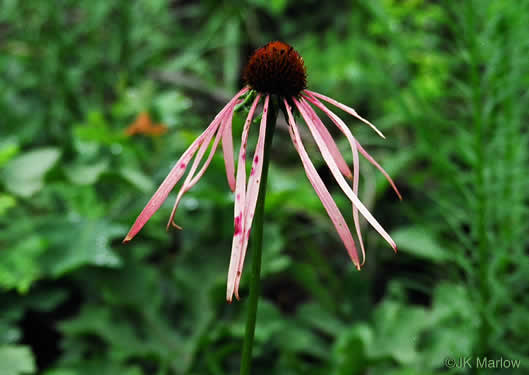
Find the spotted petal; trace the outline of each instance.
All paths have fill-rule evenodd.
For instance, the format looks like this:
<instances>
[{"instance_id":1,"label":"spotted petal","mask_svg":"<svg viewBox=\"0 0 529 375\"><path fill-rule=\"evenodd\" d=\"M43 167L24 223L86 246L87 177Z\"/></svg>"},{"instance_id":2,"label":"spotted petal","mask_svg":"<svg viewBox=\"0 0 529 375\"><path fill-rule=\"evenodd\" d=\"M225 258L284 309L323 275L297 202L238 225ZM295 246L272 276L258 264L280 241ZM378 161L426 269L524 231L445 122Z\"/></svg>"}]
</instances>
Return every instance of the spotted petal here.
<instances>
[{"instance_id":1,"label":"spotted petal","mask_svg":"<svg viewBox=\"0 0 529 375\"><path fill-rule=\"evenodd\" d=\"M354 109L335 100L322 94L317 93L309 90L304 91L323 100L333 105L350 114L363 122L371 127L377 134L383 138L386 138L381 131L376 128L373 124L364 118L359 115Z\"/></svg>"},{"instance_id":2,"label":"spotted petal","mask_svg":"<svg viewBox=\"0 0 529 375\"><path fill-rule=\"evenodd\" d=\"M316 113L312 110L310 114L313 120L318 126L321 135L331 154L335 160L340 170L347 178L352 179L353 175L337 146L332 136L326 127Z\"/></svg>"},{"instance_id":3,"label":"spotted petal","mask_svg":"<svg viewBox=\"0 0 529 375\"><path fill-rule=\"evenodd\" d=\"M253 103L248 114L243 130L238 161L236 181L234 213L234 234L232 244L232 248L228 273L227 288L227 301L231 302L233 296L238 267L241 256L245 219L245 211L246 175L246 151L249 131L256 108L256 107L262 95L258 94Z\"/></svg>"},{"instance_id":4,"label":"spotted petal","mask_svg":"<svg viewBox=\"0 0 529 375\"><path fill-rule=\"evenodd\" d=\"M318 174L303 145L297 126L295 122L288 102L285 99L284 102L287 112L289 124L289 132L295 147L300 157L307 176L310 182L314 188L324 207L335 227L351 258L356 267L360 270L360 266L354 240L348 227L342 215L332 197Z\"/></svg>"},{"instance_id":5,"label":"spotted petal","mask_svg":"<svg viewBox=\"0 0 529 375\"><path fill-rule=\"evenodd\" d=\"M225 165L227 179L231 190L233 193L235 190L235 185L234 162L233 142L232 135L232 127L233 111L230 111L229 114L225 120L229 125L224 127L222 135L222 146Z\"/></svg>"},{"instance_id":6,"label":"spotted petal","mask_svg":"<svg viewBox=\"0 0 529 375\"><path fill-rule=\"evenodd\" d=\"M249 90L246 86L238 92L215 118L212 122L206 129L188 148L176 163L150 200L137 218L123 241L124 243L128 242L142 229L145 224L160 207L176 184L184 174L191 159L206 138L217 129L219 122L227 111L238 98Z\"/></svg>"},{"instance_id":7,"label":"spotted petal","mask_svg":"<svg viewBox=\"0 0 529 375\"><path fill-rule=\"evenodd\" d=\"M359 210L366 219L373 227L392 247L396 252L396 246L393 240L357 197L349 186L340 172L333 158L318 132L315 130L315 126L310 117L306 112L304 106L300 104L296 98L293 98L294 102L308 126L318 146L323 157L339 185L350 200Z\"/></svg>"},{"instance_id":8,"label":"spotted petal","mask_svg":"<svg viewBox=\"0 0 529 375\"><path fill-rule=\"evenodd\" d=\"M237 299L239 299L238 290L245 258L246 251L248 246L249 237L255 212L260 186L262 172L266 129L270 97L267 95L265 99L260 126L259 136L252 163L252 166L248 183L246 195L245 210L245 221L243 233L243 240L241 254L237 270L235 284L235 288L234 292Z\"/></svg>"},{"instance_id":9,"label":"spotted petal","mask_svg":"<svg viewBox=\"0 0 529 375\"><path fill-rule=\"evenodd\" d=\"M171 225L181 230L179 226L174 223L174 215L182 197L187 192L199 181L207 169L215 152L226 127L231 126L231 122L226 121L229 116L233 113L235 101L231 108L228 109L216 130L216 136L207 159L199 172L195 176L194 174L208 147L214 134L212 133L204 140L197 154L190 170L178 194L174 205L167 225L167 230Z\"/></svg>"},{"instance_id":10,"label":"spotted petal","mask_svg":"<svg viewBox=\"0 0 529 375\"><path fill-rule=\"evenodd\" d=\"M382 173L392 187L395 192L401 201L402 197L396 185L392 179L389 175L376 161L361 145L358 141L354 138L349 129L342 120L317 99L313 96L309 94L311 96L305 96L305 98L326 113L329 117L344 134L353 148L353 143L355 143L358 149L362 155Z\"/></svg>"},{"instance_id":11,"label":"spotted petal","mask_svg":"<svg viewBox=\"0 0 529 375\"><path fill-rule=\"evenodd\" d=\"M358 196L359 172L359 162L358 151L356 145L356 141L347 127L342 120L322 106L318 108L323 110L346 136L349 142L352 151L353 159L353 193ZM360 245L362 253L362 266L365 261L365 249L359 221L358 210L356 206L352 203L353 216L353 220ZM316 116L315 112L305 100L302 100L301 102L312 117ZM318 131L323 135L323 129L326 129L322 122L315 122Z\"/></svg>"}]
</instances>

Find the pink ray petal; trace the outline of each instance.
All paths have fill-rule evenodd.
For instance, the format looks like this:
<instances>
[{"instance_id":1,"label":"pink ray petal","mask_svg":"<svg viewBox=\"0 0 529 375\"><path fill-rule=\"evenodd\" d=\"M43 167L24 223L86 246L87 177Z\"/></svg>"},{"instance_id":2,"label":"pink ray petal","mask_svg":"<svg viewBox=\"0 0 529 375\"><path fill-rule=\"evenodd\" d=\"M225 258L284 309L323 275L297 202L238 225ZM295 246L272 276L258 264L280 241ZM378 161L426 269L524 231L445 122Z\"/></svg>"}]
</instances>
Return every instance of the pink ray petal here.
<instances>
[{"instance_id":1,"label":"pink ray petal","mask_svg":"<svg viewBox=\"0 0 529 375\"><path fill-rule=\"evenodd\" d=\"M174 217L178 206L183 195L191 189L200 179L209 165L218 145L225 123L224 121L220 121L217 126L215 140L209 154L208 158L199 172L196 176L194 176L195 172L207 149L214 135L213 131L205 138L200 147L189 172L177 196L169 219L167 225L167 231L171 225L180 229L182 229L174 223Z\"/></svg>"},{"instance_id":2,"label":"pink ray petal","mask_svg":"<svg viewBox=\"0 0 529 375\"><path fill-rule=\"evenodd\" d=\"M258 94L255 99L250 109L242 132L241 143L238 160L235 193L234 216L234 234L232 244L232 248L228 273L227 288L227 293L226 297L228 302L232 301L238 269L238 265L241 257L241 253L245 220L245 211L246 175L246 151L249 131L257 105L262 95Z\"/></svg>"},{"instance_id":3,"label":"pink ray petal","mask_svg":"<svg viewBox=\"0 0 529 375\"><path fill-rule=\"evenodd\" d=\"M316 106L324 111L347 138L350 145L353 157L353 193L358 196L359 172L359 161L358 152L355 139L348 128L342 120L322 105L318 107L319 100L314 99L317 103L313 102ZM359 221L358 210L354 204L352 204L353 218L355 228L362 252L362 266L365 262L365 249ZM309 104L303 98L301 101L305 108L314 120L315 112ZM320 121L315 123L318 130L323 135L322 129L326 126ZM303 97L310 101L310 98L305 96Z\"/></svg>"},{"instance_id":4,"label":"pink ray petal","mask_svg":"<svg viewBox=\"0 0 529 375\"><path fill-rule=\"evenodd\" d=\"M358 150L355 142L351 146L353 157L353 193L358 197L359 173L359 161ZM362 254L362 261L361 265L365 264L365 248L361 231L361 227L359 221L358 210L353 203L352 207L353 211L353 219L356 230L357 235L360 243Z\"/></svg>"},{"instance_id":5,"label":"pink ray petal","mask_svg":"<svg viewBox=\"0 0 529 375\"><path fill-rule=\"evenodd\" d=\"M151 198L137 218L123 241L125 243L133 239L136 234L140 231L145 224L160 207L167 198L170 192L183 175L191 159L204 140L216 127L218 122L223 116L226 111L238 98L250 89L246 87L239 91L221 111L210 124L206 129L188 148L176 163L155 193Z\"/></svg>"},{"instance_id":6,"label":"pink ray petal","mask_svg":"<svg viewBox=\"0 0 529 375\"><path fill-rule=\"evenodd\" d=\"M383 138L386 138L381 131L376 128L373 124L366 119L362 117L352 108L333 99L322 94L317 93L309 90L304 90L305 92L317 97L333 105L350 114L363 122L368 125L377 132L377 134Z\"/></svg>"},{"instance_id":7,"label":"pink ray petal","mask_svg":"<svg viewBox=\"0 0 529 375\"><path fill-rule=\"evenodd\" d=\"M352 149L356 143L361 154L382 173L390 184L401 201L402 197L394 182L386 171L378 164L374 158L369 155L361 145L353 136L349 129L342 120L318 100L311 95L311 97L305 96L305 98L315 105L327 114L329 117L344 134L348 139Z\"/></svg>"},{"instance_id":8,"label":"pink ray petal","mask_svg":"<svg viewBox=\"0 0 529 375\"><path fill-rule=\"evenodd\" d=\"M396 245L389 235L367 209L353 192L340 172L335 162L320 135L310 117L306 112L304 106L299 103L296 98L292 98L308 126L322 154L334 177L346 195L378 233L391 245L394 250L396 250Z\"/></svg>"},{"instance_id":9,"label":"pink ray petal","mask_svg":"<svg viewBox=\"0 0 529 375\"><path fill-rule=\"evenodd\" d=\"M360 153L382 173L390 184L395 192L401 201L403 199L401 194L397 188L394 182L389 175L376 161L361 145L357 140L357 145L360 152Z\"/></svg>"},{"instance_id":10,"label":"pink ray petal","mask_svg":"<svg viewBox=\"0 0 529 375\"><path fill-rule=\"evenodd\" d=\"M347 178L352 179L353 177L351 171L348 166L337 146L332 136L325 125L323 123L314 110L311 111L310 114L314 122L318 124L318 128L323 139L336 162L340 170Z\"/></svg>"},{"instance_id":11,"label":"pink ray petal","mask_svg":"<svg viewBox=\"0 0 529 375\"><path fill-rule=\"evenodd\" d=\"M198 164L201 159L197 157L197 161L193 165L192 172L190 172L188 178L190 179L183 183L190 188L194 186L199 180L203 175L207 169L214 155L222 136L224 137L226 127L231 129L231 122L235 108L239 101L234 101L224 114L224 117L220 121L216 137L213 145L206 161L199 172L194 177L194 172ZM209 145L210 141L205 142L204 152L208 145ZM233 159L233 147L230 154ZM211 140L212 137L208 138ZM203 155L203 151L201 155Z\"/></svg>"},{"instance_id":12,"label":"pink ray petal","mask_svg":"<svg viewBox=\"0 0 529 375\"><path fill-rule=\"evenodd\" d=\"M223 110L216 118L215 125L212 130L204 140L201 145L190 170L178 194L169 219L167 225L167 231L172 226L180 229L182 228L174 223L174 215L182 197L188 191L195 185L202 176L209 165L219 143L221 134L223 134L223 129L227 124L226 119L234 110L237 101L231 101L228 107ZM197 176L193 176L208 147L215 132L217 135L215 139L214 144L206 161Z\"/></svg>"},{"instance_id":13,"label":"pink ray petal","mask_svg":"<svg viewBox=\"0 0 529 375\"><path fill-rule=\"evenodd\" d=\"M236 191L235 190L235 185L234 162L233 140L232 137L232 122L234 110L230 111L225 120L229 125L225 127L222 136L222 146L225 165L226 172L228 183L232 192Z\"/></svg>"},{"instance_id":14,"label":"pink ray petal","mask_svg":"<svg viewBox=\"0 0 529 375\"><path fill-rule=\"evenodd\" d=\"M194 186L203 175L211 162L213 155L214 155L220 140L220 136L224 134L226 128L231 128L231 119L233 115L233 107L232 110L226 114L226 117L224 122L219 129L217 136L211 149L207 159L203 166L196 176L195 176L191 182L191 186ZM233 156L233 148L232 150L232 158ZM230 121L227 120L229 116Z\"/></svg>"},{"instance_id":15,"label":"pink ray petal","mask_svg":"<svg viewBox=\"0 0 529 375\"><path fill-rule=\"evenodd\" d=\"M240 259L237 270L234 290L236 298L239 299L238 289L244 264L245 256L248 244L250 232L255 212L262 174L263 160L265 140L266 135L267 115L269 104L269 94L265 98L265 99L261 121L260 125L259 136L256 148L252 162L252 166L247 188L245 207L245 221L243 235L243 240Z\"/></svg>"},{"instance_id":16,"label":"pink ray petal","mask_svg":"<svg viewBox=\"0 0 529 375\"><path fill-rule=\"evenodd\" d=\"M294 145L299 154L307 176L310 182L314 188L324 207L344 244L351 259L357 268L360 269L360 265L354 240L344 219L335 202L322 181L308 155L304 147L288 103L284 98L284 102L287 112L289 124L289 131Z\"/></svg>"},{"instance_id":17,"label":"pink ray petal","mask_svg":"<svg viewBox=\"0 0 529 375\"><path fill-rule=\"evenodd\" d=\"M130 241L142 228L150 218L160 207L166 199L170 192L183 175L191 159L203 141L205 135L207 135L210 128L208 128L200 137L196 139L181 157L164 180L137 218L130 230L123 241L125 243Z\"/></svg>"}]
</instances>

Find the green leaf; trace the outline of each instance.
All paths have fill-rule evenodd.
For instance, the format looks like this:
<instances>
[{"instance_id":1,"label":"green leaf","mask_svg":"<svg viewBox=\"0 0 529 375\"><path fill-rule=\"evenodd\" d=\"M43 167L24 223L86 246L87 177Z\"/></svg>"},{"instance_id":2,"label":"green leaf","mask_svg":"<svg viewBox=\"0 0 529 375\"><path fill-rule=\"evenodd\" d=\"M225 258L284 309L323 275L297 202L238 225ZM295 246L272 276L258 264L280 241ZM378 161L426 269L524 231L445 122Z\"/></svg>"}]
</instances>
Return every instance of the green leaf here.
<instances>
[{"instance_id":1,"label":"green leaf","mask_svg":"<svg viewBox=\"0 0 529 375\"><path fill-rule=\"evenodd\" d=\"M285 270L290 265L291 261L289 257L281 253L284 248L284 240L280 231L280 226L275 224L265 225L264 232L264 237L266 240L263 245L263 255L261 277L264 278L272 274L276 274Z\"/></svg>"},{"instance_id":2,"label":"green leaf","mask_svg":"<svg viewBox=\"0 0 529 375\"><path fill-rule=\"evenodd\" d=\"M9 344L17 342L20 339L21 335L20 329L16 325L15 323L5 318L0 318L0 346L5 344Z\"/></svg>"},{"instance_id":3,"label":"green leaf","mask_svg":"<svg viewBox=\"0 0 529 375\"><path fill-rule=\"evenodd\" d=\"M281 314L277 307L271 303L265 300L260 301L258 310L257 314L257 318L260 323L256 326L255 335L255 340L263 343L267 342L272 339L282 331L284 322L281 316Z\"/></svg>"},{"instance_id":4,"label":"green leaf","mask_svg":"<svg viewBox=\"0 0 529 375\"><path fill-rule=\"evenodd\" d=\"M140 264L128 263L125 267L117 272L101 272L101 275L96 274L98 281L94 281L94 285L99 290L106 300L113 304L121 304L131 306L135 304L144 311L148 310L157 309L162 303L159 280L158 270L145 264ZM149 300L149 306L145 306L145 300Z\"/></svg>"},{"instance_id":5,"label":"green leaf","mask_svg":"<svg viewBox=\"0 0 529 375\"><path fill-rule=\"evenodd\" d=\"M366 354L367 347L373 342L373 332L371 328L364 324L359 324L349 329L342 331L333 348L332 361L334 368L333 375L349 375L364 374L368 364L368 360Z\"/></svg>"},{"instance_id":6,"label":"green leaf","mask_svg":"<svg viewBox=\"0 0 529 375\"><path fill-rule=\"evenodd\" d=\"M186 111L190 108L192 103L191 100L178 91L167 91L157 96L153 101L153 106L158 112L162 123L168 126L179 123L183 118Z\"/></svg>"},{"instance_id":7,"label":"green leaf","mask_svg":"<svg viewBox=\"0 0 529 375\"><path fill-rule=\"evenodd\" d=\"M375 338L372 343L368 348L368 357L377 359L392 358L402 364L410 364L417 360L419 354L418 351L419 335L429 326L430 321L426 312L422 307L412 307L393 301L388 301L383 303L376 309L373 320L375 323Z\"/></svg>"},{"instance_id":8,"label":"green leaf","mask_svg":"<svg viewBox=\"0 0 529 375\"><path fill-rule=\"evenodd\" d=\"M184 367L191 358L192 351L187 342L182 340L177 332L172 330L163 317L155 311L134 310L126 309L120 309L118 305L104 305L86 304L76 317L60 324L60 330L67 338L65 345L70 352L81 351L89 355L100 350L102 342L105 346L105 356L100 355L96 358L107 358L107 364L111 367L140 358L151 360L163 361L168 360L172 361L175 357L180 359L174 366L183 372ZM113 374L105 368L100 369L105 373ZM103 363L93 363L96 369ZM96 342L89 339L91 337L98 337ZM136 311L137 314L129 315L129 311Z\"/></svg>"},{"instance_id":9,"label":"green leaf","mask_svg":"<svg viewBox=\"0 0 529 375\"><path fill-rule=\"evenodd\" d=\"M8 210L16 205L16 201L14 197L10 195L6 194L0 193L0 216L4 215Z\"/></svg>"},{"instance_id":10,"label":"green leaf","mask_svg":"<svg viewBox=\"0 0 529 375\"><path fill-rule=\"evenodd\" d=\"M151 193L154 189L154 185L151 179L137 169L133 168L125 167L120 170L121 176L135 187L142 192L147 193Z\"/></svg>"},{"instance_id":11,"label":"green leaf","mask_svg":"<svg viewBox=\"0 0 529 375\"><path fill-rule=\"evenodd\" d=\"M447 251L440 246L430 230L426 228L416 227L407 227L396 230L390 234L396 243L399 250L436 263L442 263L448 259Z\"/></svg>"},{"instance_id":12,"label":"green leaf","mask_svg":"<svg viewBox=\"0 0 529 375\"><path fill-rule=\"evenodd\" d=\"M133 365L131 366L123 365L106 360L97 358L99 359L80 361L74 366L49 370L43 374L46 375L113 375L117 374L122 375L142 375L144 374L138 366Z\"/></svg>"},{"instance_id":13,"label":"green leaf","mask_svg":"<svg viewBox=\"0 0 529 375\"><path fill-rule=\"evenodd\" d=\"M96 183L102 173L106 172L109 168L109 163L107 160L103 160L89 165L87 164L78 164L70 166L64 170L72 183L82 185L90 185Z\"/></svg>"},{"instance_id":14,"label":"green leaf","mask_svg":"<svg viewBox=\"0 0 529 375\"><path fill-rule=\"evenodd\" d=\"M53 167L60 157L60 151L56 148L48 147L28 152L21 155L12 160L6 165L2 178L7 190L17 195L27 198L39 191L43 186L43 180L46 173Z\"/></svg>"},{"instance_id":15,"label":"green leaf","mask_svg":"<svg viewBox=\"0 0 529 375\"><path fill-rule=\"evenodd\" d=\"M287 5L287 0L273 0L269 1L261 0L252 0L251 2L253 5L261 7L267 10L271 13L276 15L281 14Z\"/></svg>"},{"instance_id":16,"label":"green leaf","mask_svg":"<svg viewBox=\"0 0 529 375\"><path fill-rule=\"evenodd\" d=\"M308 354L314 357L323 359L328 357L328 348L325 344L324 340L312 331L299 325L294 320L285 321L286 328L280 333L282 334L277 336L277 346L280 348L281 352L290 352L298 354Z\"/></svg>"},{"instance_id":17,"label":"green leaf","mask_svg":"<svg viewBox=\"0 0 529 375\"><path fill-rule=\"evenodd\" d=\"M74 319L61 323L61 331L70 337L88 335L93 335L103 340L107 343L111 344L112 356L118 360L126 359L131 353L138 354L151 350L147 345L143 345L137 336L133 327L126 319L116 320L112 309L100 306L89 305L84 308L81 311Z\"/></svg>"},{"instance_id":18,"label":"green leaf","mask_svg":"<svg viewBox=\"0 0 529 375\"><path fill-rule=\"evenodd\" d=\"M442 283L434 291L432 311L430 317L432 320L432 328L427 341L424 346L425 348L421 359L424 363L424 365L435 368L440 366L441 361L448 355L455 357L470 355L478 337L480 326L480 320L476 318L479 314L474 305L467 289L462 285L447 283Z\"/></svg>"},{"instance_id":19,"label":"green leaf","mask_svg":"<svg viewBox=\"0 0 529 375\"><path fill-rule=\"evenodd\" d=\"M0 263L0 287L7 289L16 289L21 293L25 293L30 287L33 281L39 278L42 271L40 261L39 263L40 256L46 249L45 241L37 236L32 236L22 240L14 246L3 251Z\"/></svg>"},{"instance_id":20,"label":"green leaf","mask_svg":"<svg viewBox=\"0 0 529 375\"><path fill-rule=\"evenodd\" d=\"M73 369L69 369L65 368L66 369L53 369L45 372L44 375L79 375L79 373L78 371Z\"/></svg>"},{"instance_id":21,"label":"green leaf","mask_svg":"<svg viewBox=\"0 0 529 375\"><path fill-rule=\"evenodd\" d=\"M265 208L267 212L273 212L276 210L288 211L289 210L306 212L310 214L324 216L325 212L320 200L319 199L303 171L304 170L298 168L286 171L276 167L272 164L269 172L270 178L270 183L268 186Z\"/></svg>"},{"instance_id":22,"label":"green leaf","mask_svg":"<svg viewBox=\"0 0 529 375\"><path fill-rule=\"evenodd\" d=\"M19 146L18 142L11 138L8 138L1 141L0 142L0 167L1 167L14 157L19 151Z\"/></svg>"},{"instance_id":23,"label":"green leaf","mask_svg":"<svg viewBox=\"0 0 529 375\"><path fill-rule=\"evenodd\" d=\"M31 374L35 373L36 369L34 358L30 348L26 346L17 346L9 345L9 346L0 346L0 374L5 375L16 375Z\"/></svg>"},{"instance_id":24,"label":"green leaf","mask_svg":"<svg viewBox=\"0 0 529 375\"><path fill-rule=\"evenodd\" d=\"M296 315L299 320L308 325L328 335L337 336L345 328L343 323L339 320L331 313L323 308L321 304L313 303L306 303L299 307Z\"/></svg>"},{"instance_id":25,"label":"green leaf","mask_svg":"<svg viewBox=\"0 0 529 375\"><path fill-rule=\"evenodd\" d=\"M295 262L291 264L290 271L291 274L294 278L303 288L317 299L321 304L327 308L329 308L334 305L334 303L326 285L324 285L320 279L320 275L314 265L301 262Z\"/></svg>"},{"instance_id":26,"label":"green leaf","mask_svg":"<svg viewBox=\"0 0 529 375\"><path fill-rule=\"evenodd\" d=\"M77 141L107 145L111 145L115 143L118 143L124 140L125 136L123 132L119 130L115 130L110 127L103 113L98 111L89 112L86 118L85 123L76 125L74 128L74 134Z\"/></svg>"},{"instance_id":27,"label":"green leaf","mask_svg":"<svg viewBox=\"0 0 529 375\"><path fill-rule=\"evenodd\" d=\"M408 165L414 158L416 154L414 151L407 150L403 150L398 153L392 153L391 157L386 157L378 161L392 178L394 182L397 177ZM396 197L389 183L382 173L376 170L376 186L377 196L389 189L391 194ZM397 188L399 188L398 184L395 182L397 184ZM365 161L365 159L364 162L369 163ZM398 196L396 199L398 200Z\"/></svg>"},{"instance_id":28,"label":"green leaf","mask_svg":"<svg viewBox=\"0 0 529 375\"><path fill-rule=\"evenodd\" d=\"M66 219L58 219L50 221L46 229L48 233L48 238L50 242L50 249L46 254L45 261L50 273L54 276L57 277L80 267L87 265L93 265L107 267L116 267L120 266L121 262L120 258L113 252L109 245L110 241L115 238L120 238L124 236L126 228L120 225L110 222L105 219L89 219L78 217L71 217Z\"/></svg>"}]
</instances>

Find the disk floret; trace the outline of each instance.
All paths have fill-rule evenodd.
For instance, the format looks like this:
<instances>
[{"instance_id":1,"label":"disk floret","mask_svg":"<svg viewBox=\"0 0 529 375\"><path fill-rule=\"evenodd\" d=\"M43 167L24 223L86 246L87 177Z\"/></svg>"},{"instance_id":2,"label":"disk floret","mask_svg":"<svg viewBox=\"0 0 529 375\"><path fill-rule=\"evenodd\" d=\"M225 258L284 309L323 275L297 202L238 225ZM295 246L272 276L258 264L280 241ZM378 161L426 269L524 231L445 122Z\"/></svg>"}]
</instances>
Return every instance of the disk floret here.
<instances>
[{"instance_id":1,"label":"disk floret","mask_svg":"<svg viewBox=\"0 0 529 375\"><path fill-rule=\"evenodd\" d=\"M274 41L258 49L250 58L244 72L244 78L246 82L252 89L264 94L274 94L283 97L295 97L299 96L300 92L306 88L306 70L304 64L303 59L295 49L284 42Z\"/></svg>"}]
</instances>

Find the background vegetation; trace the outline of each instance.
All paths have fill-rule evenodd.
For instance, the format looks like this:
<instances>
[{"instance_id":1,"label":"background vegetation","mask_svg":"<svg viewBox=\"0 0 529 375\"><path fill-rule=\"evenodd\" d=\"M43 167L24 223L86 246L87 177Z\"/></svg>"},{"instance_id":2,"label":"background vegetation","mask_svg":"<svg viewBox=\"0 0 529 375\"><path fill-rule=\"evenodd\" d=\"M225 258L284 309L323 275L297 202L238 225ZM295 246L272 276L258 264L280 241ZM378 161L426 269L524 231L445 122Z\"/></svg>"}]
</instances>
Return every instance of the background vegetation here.
<instances>
[{"instance_id":1,"label":"background vegetation","mask_svg":"<svg viewBox=\"0 0 529 375\"><path fill-rule=\"evenodd\" d=\"M311 0L232 1L108 0L0 1L0 8L0 374L90 375L189 374L235 374L238 370L245 315L246 277L242 284L243 301L227 306L224 297L232 230L232 199L224 174L222 157L216 157L203 180L187 195L175 219L185 230L166 234L165 225L172 203L165 204L133 242L126 246L120 243L131 223L179 155L241 84L241 67L254 49L276 38L294 45L307 62L310 87L351 105L386 132L385 142L358 122L344 116L358 138L395 179L405 198L398 202L378 171L362 163L361 197L395 238L401 252L397 255L366 225L367 263L361 273L354 269L308 181L284 128L277 131L266 214L263 297L259 306L254 374L345 374L528 373L529 363L528 153L529 83L529 1L475 0L444 2L420 0L365 0L326 2ZM466 356L521 360L521 369L447 369L442 360ZM165 124L167 132L125 132L143 111L157 124ZM333 191L339 192L313 144L308 147ZM341 193L334 195L345 213L350 207ZM234 119L239 130L244 113Z\"/></svg>"}]
</instances>

